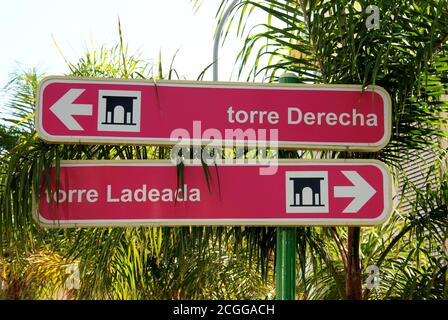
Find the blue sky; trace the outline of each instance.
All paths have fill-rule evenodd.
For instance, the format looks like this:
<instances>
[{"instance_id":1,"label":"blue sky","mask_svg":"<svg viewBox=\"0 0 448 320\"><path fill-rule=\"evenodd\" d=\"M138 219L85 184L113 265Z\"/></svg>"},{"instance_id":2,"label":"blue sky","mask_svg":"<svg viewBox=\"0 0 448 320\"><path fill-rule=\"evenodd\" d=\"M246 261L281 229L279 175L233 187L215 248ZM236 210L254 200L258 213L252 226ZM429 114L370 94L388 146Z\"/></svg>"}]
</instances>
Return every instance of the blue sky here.
<instances>
[{"instance_id":1,"label":"blue sky","mask_svg":"<svg viewBox=\"0 0 448 320\"><path fill-rule=\"evenodd\" d=\"M219 0L211 0L203 1L203 7L195 14L190 0L71 0L3 0L0 5L0 34L2 46L0 53L0 89L4 86L11 73L17 70L36 67L47 74L62 74L68 72L66 65L54 42L55 40L66 58L70 61L75 61L82 56L86 49L98 48L103 45L116 45L118 41L117 21L119 15L121 22L125 41L129 44L130 52L139 52L145 60L157 61L160 48L165 60L170 60L176 50L180 50L175 62L176 69L180 75L193 80L198 76L202 69L212 62L213 35L216 22L215 14L220 2ZM220 52L220 80L228 80L241 42L235 38L230 38ZM211 80L211 69L205 79Z\"/></svg>"}]
</instances>

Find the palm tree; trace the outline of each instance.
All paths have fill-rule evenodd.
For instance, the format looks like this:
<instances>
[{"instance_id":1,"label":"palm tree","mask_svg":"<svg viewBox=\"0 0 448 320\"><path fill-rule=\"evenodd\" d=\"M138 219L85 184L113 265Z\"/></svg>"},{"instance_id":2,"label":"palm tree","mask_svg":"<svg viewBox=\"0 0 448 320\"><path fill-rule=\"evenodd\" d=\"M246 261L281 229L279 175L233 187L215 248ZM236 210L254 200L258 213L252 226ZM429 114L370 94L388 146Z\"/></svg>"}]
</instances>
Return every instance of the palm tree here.
<instances>
[{"instance_id":1,"label":"palm tree","mask_svg":"<svg viewBox=\"0 0 448 320\"><path fill-rule=\"evenodd\" d=\"M315 155L324 158L358 158L379 159L394 168L395 180L408 181L397 186L397 199L402 199L413 190L415 196L410 206L404 211L397 207L390 221L379 228L297 228L299 240L297 248L300 258L299 288L302 296L309 298L339 298L358 299L371 297L384 298L442 298L447 296L446 266L436 262L444 255L443 244L446 240L448 216L446 197L446 151L441 146L439 139L448 137L443 128L447 119L443 115L448 105L439 98L447 92L448 32L447 16L448 4L445 0L415 0L403 2L380 1L376 3L381 17L379 30L367 28L365 22L370 15L364 11L370 3L365 1L331 0L242 0L235 6L226 33L234 26L244 42L237 57L239 78L243 77L247 81L276 81L283 71L294 71L302 83L382 85L391 95L393 104L393 125L391 142L382 150L375 153L325 152ZM433 162L425 180L415 186L411 177L407 178L403 169L404 163L416 160L416 156L428 149L437 161ZM367 276L361 273L371 263L381 268L381 286L374 290L361 288ZM250 17L256 11L266 13L267 19L256 26L250 25ZM219 20L231 1L222 0L217 15ZM282 153L288 157L297 157L304 152Z\"/></svg>"},{"instance_id":2,"label":"palm tree","mask_svg":"<svg viewBox=\"0 0 448 320\"><path fill-rule=\"evenodd\" d=\"M263 280L270 271L257 261L269 259L269 246L259 245L271 240L258 231L253 239L245 228L163 227L67 229L63 230L39 228L31 217L33 190L38 190L40 173L62 159L165 159L170 157L170 149L165 147L106 145L62 145L45 143L37 137L32 122L38 81L44 76L34 70L14 77L9 86L10 99L8 116L12 115L13 126L20 134L14 137L9 130L10 136L15 138L6 147L0 159L0 278L7 288L2 296L9 298L48 298L53 297L120 299L241 298L264 298L272 288ZM67 62L71 75L86 77L158 79L175 77L176 73L172 66L164 73L162 60L155 67L128 53L121 36L121 28L119 24L120 42L116 47L89 51L75 63ZM67 290L66 282L73 280L73 266L79 266L79 290Z\"/></svg>"},{"instance_id":3,"label":"palm tree","mask_svg":"<svg viewBox=\"0 0 448 320\"><path fill-rule=\"evenodd\" d=\"M248 75L248 79L276 80L279 73L285 70L296 72L303 83L340 83L377 84L387 88L393 99L393 139L386 148L376 153L323 152L318 154L300 151L279 151L280 156L291 158L314 156L329 158L374 158L382 160L394 168L397 177L403 176L402 158L410 158L429 147L440 160L434 162L424 188L409 181L401 185L398 194L407 194L412 188L415 196L410 209L395 211L391 220L383 226L375 228L297 228L299 263L298 285L301 298L312 299L369 298L447 298L446 267L434 253L443 254L442 244L447 235L447 176L442 169L447 157L433 138L446 136L439 125L445 123L439 114L448 110L438 97L446 91L447 73L447 26L442 17L447 14L446 1L411 1L405 5L382 3L378 5L381 13L381 26L379 30L366 30L365 25L366 14L347 1L287 1L262 0L258 1L242 1L236 9L233 21L239 21L240 30L244 29L246 18L254 9L268 13L268 20L246 37L239 57L241 76ZM77 263L80 269L80 289L73 293L75 298L263 298L272 287L273 251L275 247L275 228L222 227L142 228L107 228L52 230L40 229L31 218L32 188L38 189L40 172L61 159L131 159L168 158L171 150L161 147L106 145L64 145L48 144L38 139L34 131L18 125L21 133L12 147L8 146L0 157L0 236L1 276L9 285L12 297L38 297L49 297L54 289L67 279L66 266ZM172 67L165 73L161 64L153 66L128 53L121 37L116 48L90 51L76 63L68 62L71 75L89 77L158 79L175 77ZM20 100L17 107L26 101L30 109L16 119L15 124L32 117L36 89L33 85L31 91L21 90L12 96ZM381 282L375 289L361 288L369 276L361 272L371 263L381 268ZM46 268L53 271L51 278L39 271ZM223 0L218 16L229 2ZM365 8L366 3L359 1L360 7Z\"/></svg>"}]
</instances>

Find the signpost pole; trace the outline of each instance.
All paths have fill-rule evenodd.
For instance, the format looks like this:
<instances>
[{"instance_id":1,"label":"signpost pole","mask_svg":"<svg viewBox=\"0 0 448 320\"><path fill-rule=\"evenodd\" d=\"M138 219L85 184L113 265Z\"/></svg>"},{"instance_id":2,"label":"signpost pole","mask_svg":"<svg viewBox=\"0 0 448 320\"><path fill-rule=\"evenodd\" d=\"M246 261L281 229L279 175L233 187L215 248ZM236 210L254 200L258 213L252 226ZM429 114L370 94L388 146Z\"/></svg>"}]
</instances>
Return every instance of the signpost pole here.
<instances>
[{"instance_id":1,"label":"signpost pole","mask_svg":"<svg viewBox=\"0 0 448 320\"><path fill-rule=\"evenodd\" d=\"M296 292L296 228L290 227L278 227L276 230L276 238L277 236L276 245L276 300L295 300ZM299 83L298 78L292 73L286 73L279 77L279 83Z\"/></svg>"},{"instance_id":2,"label":"signpost pole","mask_svg":"<svg viewBox=\"0 0 448 320\"><path fill-rule=\"evenodd\" d=\"M296 268L295 270L296 260L296 228L290 227L278 227L276 230L277 235L276 248L276 300L295 300Z\"/></svg>"}]
</instances>

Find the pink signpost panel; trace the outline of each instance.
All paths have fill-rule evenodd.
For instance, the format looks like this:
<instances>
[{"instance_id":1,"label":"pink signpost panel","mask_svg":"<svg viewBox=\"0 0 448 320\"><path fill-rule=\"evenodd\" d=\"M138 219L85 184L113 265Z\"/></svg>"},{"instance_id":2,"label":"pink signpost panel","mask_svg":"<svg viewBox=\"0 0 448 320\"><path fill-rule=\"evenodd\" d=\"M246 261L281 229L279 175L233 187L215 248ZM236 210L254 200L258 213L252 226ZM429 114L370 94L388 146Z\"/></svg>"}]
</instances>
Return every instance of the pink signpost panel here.
<instances>
[{"instance_id":1,"label":"pink signpost panel","mask_svg":"<svg viewBox=\"0 0 448 320\"><path fill-rule=\"evenodd\" d=\"M310 85L288 84L257 84L214 82L160 81L156 83L147 80L82 79L58 77L50 77L43 80L39 87L36 117L36 128L40 137L50 142L75 143L148 144L174 145L179 132L191 142L206 143L212 139L226 143L248 143L254 145L267 141L278 141L278 147L347 150L379 150L389 142L391 127L391 104L389 94L379 86L369 87L363 92L360 85Z\"/></svg>"},{"instance_id":2,"label":"pink signpost panel","mask_svg":"<svg viewBox=\"0 0 448 320\"><path fill-rule=\"evenodd\" d=\"M176 166L169 161L148 161L62 161L60 169L60 182L58 192L55 180L56 168L50 168L51 191L48 192L43 174L39 202L34 203L36 220L43 226L52 227L135 225L374 225L383 223L390 215L392 203L391 179L387 168L381 162L357 160L335 161L280 161L276 175L259 175L260 165L241 165L235 164L218 166L219 185L214 166L210 168L212 173L211 188L209 192L201 164L185 165L185 194L177 188Z\"/></svg>"}]
</instances>

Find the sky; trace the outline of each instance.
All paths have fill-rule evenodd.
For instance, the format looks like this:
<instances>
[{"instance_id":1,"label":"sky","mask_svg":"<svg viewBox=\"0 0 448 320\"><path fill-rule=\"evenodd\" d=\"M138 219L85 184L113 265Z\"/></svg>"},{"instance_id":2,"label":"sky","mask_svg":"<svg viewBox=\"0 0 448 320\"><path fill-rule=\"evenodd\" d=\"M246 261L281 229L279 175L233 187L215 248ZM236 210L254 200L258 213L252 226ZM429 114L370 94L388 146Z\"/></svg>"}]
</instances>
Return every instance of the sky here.
<instances>
[{"instance_id":1,"label":"sky","mask_svg":"<svg viewBox=\"0 0 448 320\"><path fill-rule=\"evenodd\" d=\"M175 52L179 50L174 65L177 72L186 79L195 80L202 70L212 62L213 36L216 25L216 13L221 0L205 0L199 11L195 13L190 0L80 0L73 1L63 0L0 0L0 34L2 46L0 53L0 88L4 87L12 72L34 68L48 75L60 75L69 72L63 57L72 62L76 62L87 49L99 49L102 45L111 46L119 44L118 25L118 17L120 18L124 40L129 46L129 53L139 52L144 60L157 62L160 49L164 60L170 62ZM243 42L235 36L230 38L219 51L219 81L229 81L237 52ZM203 79L211 81L212 73L211 68Z\"/></svg>"}]
</instances>

